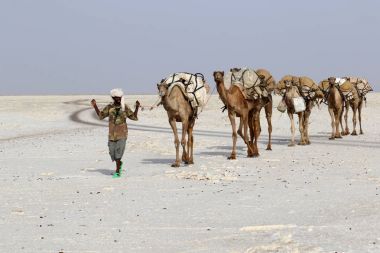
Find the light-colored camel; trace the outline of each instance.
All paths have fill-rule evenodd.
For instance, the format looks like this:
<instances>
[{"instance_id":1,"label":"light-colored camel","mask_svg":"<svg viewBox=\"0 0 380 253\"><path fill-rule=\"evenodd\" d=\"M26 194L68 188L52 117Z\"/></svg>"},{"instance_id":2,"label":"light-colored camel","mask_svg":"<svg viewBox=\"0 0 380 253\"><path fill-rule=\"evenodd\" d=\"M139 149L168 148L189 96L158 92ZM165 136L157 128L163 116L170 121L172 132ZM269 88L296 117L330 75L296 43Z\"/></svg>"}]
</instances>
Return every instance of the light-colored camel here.
<instances>
[{"instance_id":1,"label":"light-colored camel","mask_svg":"<svg viewBox=\"0 0 380 253\"><path fill-rule=\"evenodd\" d=\"M343 96L337 87L335 82L336 78L335 77L331 77L327 79L329 80L324 80L320 82L320 88L324 91L325 95L325 99L328 105L328 109L331 119L331 123L332 131L331 135L329 139L333 140L336 138L342 138L341 134L339 131L339 123L341 122L342 118L344 104L344 100Z\"/></svg>"},{"instance_id":2,"label":"light-colored camel","mask_svg":"<svg viewBox=\"0 0 380 253\"><path fill-rule=\"evenodd\" d=\"M288 115L291 122L291 133L292 135L290 143L287 145L291 147L295 145L295 131L294 114L297 114L299 119L299 129L301 137L298 145L307 145L311 144L309 136L309 119L314 103L317 98L323 98L323 94L313 80L307 77L298 77L289 75L285 75L279 82L276 88L276 93L283 94L283 101L286 105ZM301 97L304 99L306 109L301 112L296 112L293 100L294 98L298 98ZM307 93L303 94L303 87L309 87Z\"/></svg>"},{"instance_id":3,"label":"light-colored camel","mask_svg":"<svg viewBox=\"0 0 380 253\"><path fill-rule=\"evenodd\" d=\"M357 107L359 123L360 130L360 134L364 134L363 130L362 129L362 112L363 104L365 103L366 99L365 95L369 92L373 91L372 87L371 86L368 82L367 80L361 78L349 77L344 77L347 79L353 84L358 94L358 107ZM349 134L349 130L347 122L349 108L349 104L347 103L346 102L345 109L344 117L346 125L345 131L343 131L343 124L342 126L342 130L345 134ZM358 87L360 86L361 88Z\"/></svg>"},{"instance_id":4,"label":"light-colored camel","mask_svg":"<svg viewBox=\"0 0 380 253\"><path fill-rule=\"evenodd\" d=\"M343 131L343 125L341 122L342 133L343 135L347 135L349 134L348 121L348 113L350 106L353 112L353 119L352 117L353 125L353 130L351 134L352 135L357 135L356 129L357 119L357 115L356 115L359 110L360 99L358 95L357 94L357 90L355 89L353 90L354 96L353 94L354 98L348 101L345 101L344 108L345 113L344 114L345 128ZM359 116L360 122L360 130L362 134L361 125L361 108L360 110Z\"/></svg>"},{"instance_id":5,"label":"light-colored camel","mask_svg":"<svg viewBox=\"0 0 380 253\"><path fill-rule=\"evenodd\" d=\"M181 162L179 155L179 145L181 144L183 149L182 160L187 164L194 164L193 155L193 143L194 145L193 129L195 122L194 112L192 107L180 88L176 86L172 88L169 95L169 85L165 83L162 83L157 85L161 99L160 105L161 103L167 112L169 123L173 131L175 140L176 155L176 159L172 166L173 167L179 167ZM177 129L176 122L182 122L182 135L181 142L179 142L178 134ZM186 135L188 135L188 140L186 140Z\"/></svg>"},{"instance_id":6,"label":"light-colored camel","mask_svg":"<svg viewBox=\"0 0 380 253\"><path fill-rule=\"evenodd\" d=\"M253 146L250 142L248 134L248 127L253 126L249 122L249 114L251 110L255 107L254 101L245 99L245 98L240 88L232 84L229 89L226 89L224 82L224 71L215 71L213 74L214 78L220 98L227 107L228 112L228 116L230 120L232 128L232 137L233 143L231 155L227 159L236 159L236 153L237 131L235 117L239 116L242 123L242 127L244 131L242 137L248 149L248 156L250 157L259 155L258 150L253 150ZM254 135L258 134L258 131L255 131ZM258 130L259 126L255 129Z\"/></svg>"},{"instance_id":7,"label":"light-colored camel","mask_svg":"<svg viewBox=\"0 0 380 253\"><path fill-rule=\"evenodd\" d=\"M322 89L326 90L326 87L331 87L330 80L335 82L335 87L339 92L343 100L343 106L341 115L339 120L341 128L341 135L349 135L348 120L348 115L349 107L351 107L353 112L353 130L351 135L357 135L356 129L357 117L356 115L358 111L360 100L358 92L353 83L349 82L347 79L343 79L339 78L338 80L343 82L341 84L337 84L337 78L330 77L330 79L325 80L321 81ZM348 93L347 99L341 91L345 88ZM343 114L345 110L344 118L345 124L345 130L343 124ZM329 97L327 90L327 95ZM328 102L328 97L326 99Z\"/></svg>"}]
</instances>

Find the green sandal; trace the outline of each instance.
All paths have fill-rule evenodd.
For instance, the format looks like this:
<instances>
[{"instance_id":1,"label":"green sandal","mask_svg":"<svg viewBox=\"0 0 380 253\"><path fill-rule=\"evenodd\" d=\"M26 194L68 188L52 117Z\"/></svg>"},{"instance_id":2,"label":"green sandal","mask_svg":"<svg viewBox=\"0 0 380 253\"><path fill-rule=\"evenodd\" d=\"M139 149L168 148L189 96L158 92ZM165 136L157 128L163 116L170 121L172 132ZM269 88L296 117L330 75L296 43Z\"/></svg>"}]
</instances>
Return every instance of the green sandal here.
<instances>
[{"instance_id":1,"label":"green sandal","mask_svg":"<svg viewBox=\"0 0 380 253\"><path fill-rule=\"evenodd\" d=\"M119 171L120 177L122 173L123 162L121 162Z\"/></svg>"},{"instance_id":2,"label":"green sandal","mask_svg":"<svg viewBox=\"0 0 380 253\"><path fill-rule=\"evenodd\" d=\"M115 172L113 175L113 178L120 178L122 174L122 168L123 162L121 162L119 172Z\"/></svg>"}]
</instances>

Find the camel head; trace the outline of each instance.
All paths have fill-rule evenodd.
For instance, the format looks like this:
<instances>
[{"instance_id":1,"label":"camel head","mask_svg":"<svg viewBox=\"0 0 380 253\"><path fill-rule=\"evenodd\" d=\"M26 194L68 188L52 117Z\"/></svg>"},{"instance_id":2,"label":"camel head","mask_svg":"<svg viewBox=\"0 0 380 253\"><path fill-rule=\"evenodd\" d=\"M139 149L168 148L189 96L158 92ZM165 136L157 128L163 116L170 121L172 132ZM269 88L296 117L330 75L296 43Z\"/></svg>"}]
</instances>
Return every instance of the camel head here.
<instances>
[{"instance_id":1,"label":"camel head","mask_svg":"<svg viewBox=\"0 0 380 253\"><path fill-rule=\"evenodd\" d=\"M334 87L336 83L336 78L334 77L330 77L328 78L329 88L330 88Z\"/></svg>"},{"instance_id":2,"label":"camel head","mask_svg":"<svg viewBox=\"0 0 380 253\"><path fill-rule=\"evenodd\" d=\"M158 93L160 97L164 97L167 94L169 87L168 83L167 85L163 80L162 82L157 84Z\"/></svg>"},{"instance_id":3,"label":"camel head","mask_svg":"<svg viewBox=\"0 0 380 253\"><path fill-rule=\"evenodd\" d=\"M286 87L290 87L292 84L293 80L293 76L289 75L287 75L283 77L280 81L280 82L284 83L285 88Z\"/></svg>"},{"instance_id":4,"label":"camel head","mask_svg":"<svg viewBox=\"0 0 380 253\"><path fill-rule=\"evenodd\" d=\"M366 79L360 78L358 81L357 87L362 90L362 95L366 95L369 92L373 91L373 89L369 82Z\"/></svg>"},{"instance_id":5,"label":"camel head","mask_svg":"<svg viewBox=\"0 0 380 253\"><path fill-rule=\"evenodd\" d=\"M285 95L286 92L290 90L290 89L293 85L293 76L289 75L286 75L278 82L275 89L275 93L281 95Z\"/></svg>"},{"instance_id":6,"label":"camel head","mask_svg":"<svg viewBox=\"0 0 380 253\"><path fill-rule=\"evenodd\" d=\"M213 75L214 77L214 81L216 82L220 82L224 81L224 71L214 71Z\"/></svg>"}]
</instances>

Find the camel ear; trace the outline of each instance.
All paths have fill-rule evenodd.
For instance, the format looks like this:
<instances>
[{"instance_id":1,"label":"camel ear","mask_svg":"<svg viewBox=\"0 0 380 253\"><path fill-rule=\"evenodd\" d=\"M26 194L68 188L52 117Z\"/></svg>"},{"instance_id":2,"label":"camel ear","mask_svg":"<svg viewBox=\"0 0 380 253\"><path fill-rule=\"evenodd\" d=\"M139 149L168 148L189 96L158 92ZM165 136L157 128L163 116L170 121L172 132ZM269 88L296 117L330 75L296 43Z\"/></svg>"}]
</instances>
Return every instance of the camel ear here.
<instances>
[{"instance_id":1,"label":"camel ear","mask_svg":"<svg viewBox=\"0 0 380 253\"><path fill-rule=\"evenodd\" d=\"M213 74L214 78L215 76L217 72L218 71L214 71Z\"/></svg>"},{"instance_id":2,"label":"camel ear","mask_svg":"<svg viewBox=\"0 0 380 253\"><path fill-rule=\"evenodd\" d=\"M231 68L230 71L231 73L233 70L233 68Z\"/></svg>"},{"instance_id":3,"label":"camel ear","mask_svg":"<svg viewBox=\"0 0 380 253\"><path fill-rule=\"evenodd\" d=\"M224 75L224 71L220 72Z\"/></svg>"},{"instance_id":4,"label":"camel ear","mask_svg":"<svg viewBox=\"0 0 380 253\"><path fill-rule=\"evenodd\" d=\"M159 88L159 84L157 82L157 88Z\"/></svg>"}]
</instances>

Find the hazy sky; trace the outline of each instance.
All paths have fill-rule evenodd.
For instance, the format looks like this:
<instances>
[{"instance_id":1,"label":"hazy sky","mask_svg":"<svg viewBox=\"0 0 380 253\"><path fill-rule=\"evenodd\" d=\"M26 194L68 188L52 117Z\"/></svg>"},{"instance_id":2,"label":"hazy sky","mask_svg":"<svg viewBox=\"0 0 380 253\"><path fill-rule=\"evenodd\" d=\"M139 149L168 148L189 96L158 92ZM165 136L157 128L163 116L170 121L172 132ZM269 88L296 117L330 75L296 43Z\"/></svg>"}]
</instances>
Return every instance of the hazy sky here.
<instances>
[{"instance_id":1,"label":"hazy sky","mask_svg":"<svg viewBox=\"0 0 380 253\"><path fill-rule=\"evenodd\" d=\"M350 75L366 77L379 91L380 85L379 65L380 53L380 0L321 0L317 1L297 0L235 1L179 0L150 0L0 0L0 95L13 94L104 94L114 87L121 87L129 94L156 93L156 82L174 72L184 71L204 73L209 83L214 86L211 72L241 66L268 69L278 81L284 74L306 75L318 82L325 77Z\"/></svg>"}]
</instances>

